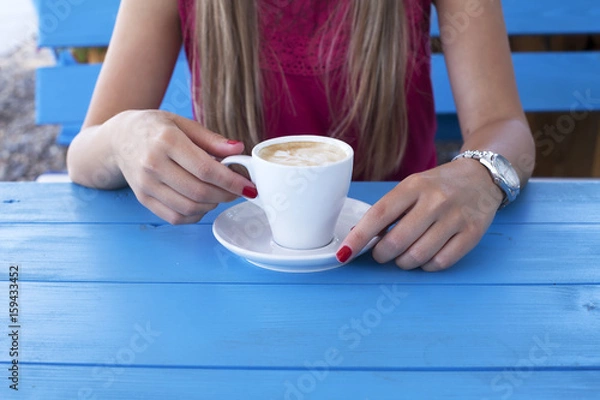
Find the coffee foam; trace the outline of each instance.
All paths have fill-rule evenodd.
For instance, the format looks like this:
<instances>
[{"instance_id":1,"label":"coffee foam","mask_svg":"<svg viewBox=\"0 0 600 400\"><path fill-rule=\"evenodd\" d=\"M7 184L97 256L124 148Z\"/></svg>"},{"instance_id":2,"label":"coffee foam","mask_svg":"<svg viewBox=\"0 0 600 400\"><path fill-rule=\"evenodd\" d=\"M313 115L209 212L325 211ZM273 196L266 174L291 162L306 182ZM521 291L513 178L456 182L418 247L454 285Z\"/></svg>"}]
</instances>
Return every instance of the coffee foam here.
<instances>
[{"instance_id":1,"label":"coffee foam","mask_svg":"<svg viewBox=\"0 0 600 400\"><path fill-rule=\"evenodd\" d=\"M322 142L310 141L294 141L292 142L280 143L271 145L264 148L259 151L259 156L266 161L289 166L323 166L343 160L347 156L345 152L337 146Z\"/></svg>"}]
</instances>

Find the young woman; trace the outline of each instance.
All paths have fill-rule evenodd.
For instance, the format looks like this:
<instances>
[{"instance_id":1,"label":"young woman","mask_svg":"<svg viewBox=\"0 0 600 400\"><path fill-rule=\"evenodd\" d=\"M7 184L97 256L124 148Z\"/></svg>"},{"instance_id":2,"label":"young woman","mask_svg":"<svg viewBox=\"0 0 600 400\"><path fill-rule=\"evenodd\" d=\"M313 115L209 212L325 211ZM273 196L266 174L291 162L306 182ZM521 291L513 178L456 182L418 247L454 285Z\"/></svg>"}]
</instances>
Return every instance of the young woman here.
<instances>
[{"instance_id":1,"label":"young woman","mask_svg":"<svg viewBox=\"0 0 600 400\"><path fill-rule=\"evenodd\" d=\"M178 224L197 222L218 204L239 196L254 197L258 193L251 181L220 164L218 159L250 149L254 143L270 137L298 133L324 134L340 137L352 145L356 154L355 179L396 180L401 182L371 208L343 242L336 256L343 262L355 255L370 239L396 222L371 252L378 262L394 261L400 268L436 271L451 266L479 242L500 206L512 200L531 175L535 153L532 137L518 98L500 0L434 0L441 24L442 42L464 141L464 156L436 168L434 137L436 126L430 75L429 12L432 0L122 0L115 30L83 128L69 148L67 163L72 180L85 186L108 189L130 186L141 203L167 222ZM192 69L195 121L158 110L183 43Z\"/></svg>"}]
</instances>

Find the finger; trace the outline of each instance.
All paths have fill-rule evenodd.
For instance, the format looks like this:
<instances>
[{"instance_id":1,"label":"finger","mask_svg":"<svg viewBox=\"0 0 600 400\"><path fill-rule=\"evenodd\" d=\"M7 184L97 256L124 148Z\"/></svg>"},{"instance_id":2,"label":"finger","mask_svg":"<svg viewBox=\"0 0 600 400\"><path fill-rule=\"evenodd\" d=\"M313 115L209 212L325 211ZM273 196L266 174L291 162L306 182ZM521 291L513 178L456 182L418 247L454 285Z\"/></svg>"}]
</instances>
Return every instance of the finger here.
<instances>
[{"instance_id":1,"label":"finger","mask_svg":"<svg viewBox=\"0 0 600 400\"><path fill-rule=\"evenodd\" d=\"M398 195L400 184L369 209L354 228L350 232L340 245L336 254L336 258L342 263L347 261L354 255L359 253L370 240L376 236L387 227L392 224L416 202L417 198L417 194L412 192L402 196Z\"/></svg>"},{"instance_id":2,"label":"finger","mask_svg":"<svg viewBox=\"0 0 600 400\"><path fill-rule=\"evenodd\" d=\"M171 160L161 172L161 176L158 176L157 179L191 201L198 203L219 203L233 201L237 196L216 186L203 182Z\"/></svg>"},{"instance_id":3,"label":"finger","mask_svg":"<svg viewBox=\"0 0 600 400\"><path fill-rule=\"evenodd\" d=\"M216 133L209 130L198 122L178 115L174 115L173 120L180 130L184 132L189 139L197 146L203 149L208 153L216 157L222 158L232 155L241 154L244 150L244 144L240 141L228 139Z\"/></svg>"},{"instance_id":4,"label":"finger","mask_svg":"<svg viewBox=\"0 0 600 400\"><path fill-rule=\"evenodd\" d=\"M431 226L428 230L405 251L400 254L395 260L396 265L405 270L415 269L424 265L434 258L434 257L456 234L458 230L456 226L452 224L439 221Z\"/></svg>"},{"instance_id":5,"label":"finger","mask_svg":"<svg viewBox=\"0 0 600 400\"><path fill-rule=\"evenodd\" d=\"M428 262L422 265L422 269L429 272L436 272L448 268L456 263L476 246L479 241L477 237L471 235L465 231L464 231L457 234L450 239L443 248L436 253Z\"/></svg>"},{"instance_id":6,"label":"finger","mask_svg":"<svg viewBox=\"0 0 600 400\"><path fill-rule=\"evenodd\" d=\"M138 199L142 204L159 217L173 225L186 224L191 224L200 221L203 215L186 216L178 212L166 205L156 198L148 195L143 195L138 197Z\"/></svg>"},{"instance_id":7,"label":"finger","mask_svg":"<svg viewBox=\"0 0 600 400\"><path fill-rule=\"evenodd\" d=\"M198 179L202 181L213 185L238 196L243 196L253 198L257 196L256 187L250 180L241 175L236 173L207 154L202 148L198 147L185 135L179 135L178 143L168 149L168 156L176 163L189 172Z\"/></svg>"},{"instance_id":8,"label":"finger","mask_svg":"<svg viewBox=\"0 0 600 400\"><path fill-rule=\"evenodd\" d=\"M437 217L434 213L420 211L418 204L408 212L379 242L374 248L372 253L375 260L380 263L385 263L395 258L399 255L403 253L425 233L432 225Z\"/></svg>"},{"instance_id":9,"label":"finger","mask_svg":"<svg viewBox=\"0 0 600 400\"><path fill-rule=\"evenodd\" d=\"M161 203L182 215L188 217L199 215L203 215L212 210L218 205L218 203L196 202L180 194L169 186L162 183L158 183L146 189L146 194L160 201Z\"/></svg>"}]
</instances>

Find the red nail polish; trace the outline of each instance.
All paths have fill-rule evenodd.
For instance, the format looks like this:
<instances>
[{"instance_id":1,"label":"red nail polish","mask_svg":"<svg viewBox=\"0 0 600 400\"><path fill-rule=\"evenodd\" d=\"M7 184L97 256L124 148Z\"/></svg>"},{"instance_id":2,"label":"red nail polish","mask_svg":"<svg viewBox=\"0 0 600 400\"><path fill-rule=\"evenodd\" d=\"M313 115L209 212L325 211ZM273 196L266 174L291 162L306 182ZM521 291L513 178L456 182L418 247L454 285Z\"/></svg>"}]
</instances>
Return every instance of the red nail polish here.
<instances>
[{"instance_id":1,"label":"red nail polish","mask_svg":"<svg viewBox=\"0 0 600 400\"><path fill-rule=\"evenodd\" d=\"M336 254L336 257L340 263L345 263L343 262L349 261L348 260L352 254L352 250L349 246L345 245L341 249L340 248Z\"/></svg>"},{"instance_id":2,"label":"red nail polish","mask_svg":"<svg viewBox=\"0 0 600 400\"><path fill-rule=\"evenodd\" d=\"M227 144L231 145L235 145L242 142L235 140L227 140Z\"/></svg>"},{"instance_id":3,"label":"red nail polish","mask_svg":"<svg viewBox=\"0 0 600 400\"><path fill-rule=\"evenodd\" d=\"M244 187L242 192L243 196L253 199L257 197L258 195L257 189L255 187L247 186L245 187Z\"/></svg>"}]
</instances>

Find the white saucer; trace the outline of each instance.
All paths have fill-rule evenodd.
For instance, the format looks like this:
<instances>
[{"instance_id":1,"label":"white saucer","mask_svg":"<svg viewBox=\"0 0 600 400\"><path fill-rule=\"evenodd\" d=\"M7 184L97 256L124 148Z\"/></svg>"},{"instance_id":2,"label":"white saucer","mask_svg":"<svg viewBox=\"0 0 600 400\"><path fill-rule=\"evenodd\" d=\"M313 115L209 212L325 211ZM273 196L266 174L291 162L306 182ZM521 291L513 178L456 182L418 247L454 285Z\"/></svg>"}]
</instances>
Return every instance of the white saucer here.
<instances>
[{"instance_id":1,"label":"white saucer","mask_svg":"<svg viewBox=\"0 0 600 400\"><path fill-rule=\"evenodd\" d=\"M227 249L251 263L262 268L281 272L302 273L323 271L339 267L344 264L338 262L335 256L337 250L342 241L371 206L368 204L355 199L347 198L344 205L335 229L334 238L331 243L321 248L308 250L294 250L282 247L273 241L271 231L264 213L259 207L247 201L234 206L221 213L215 220L213 226L213 233L216 239ZM380 238L375 236L360 253L361 254L373 247Z\"/></svg>"}]
</instances>

